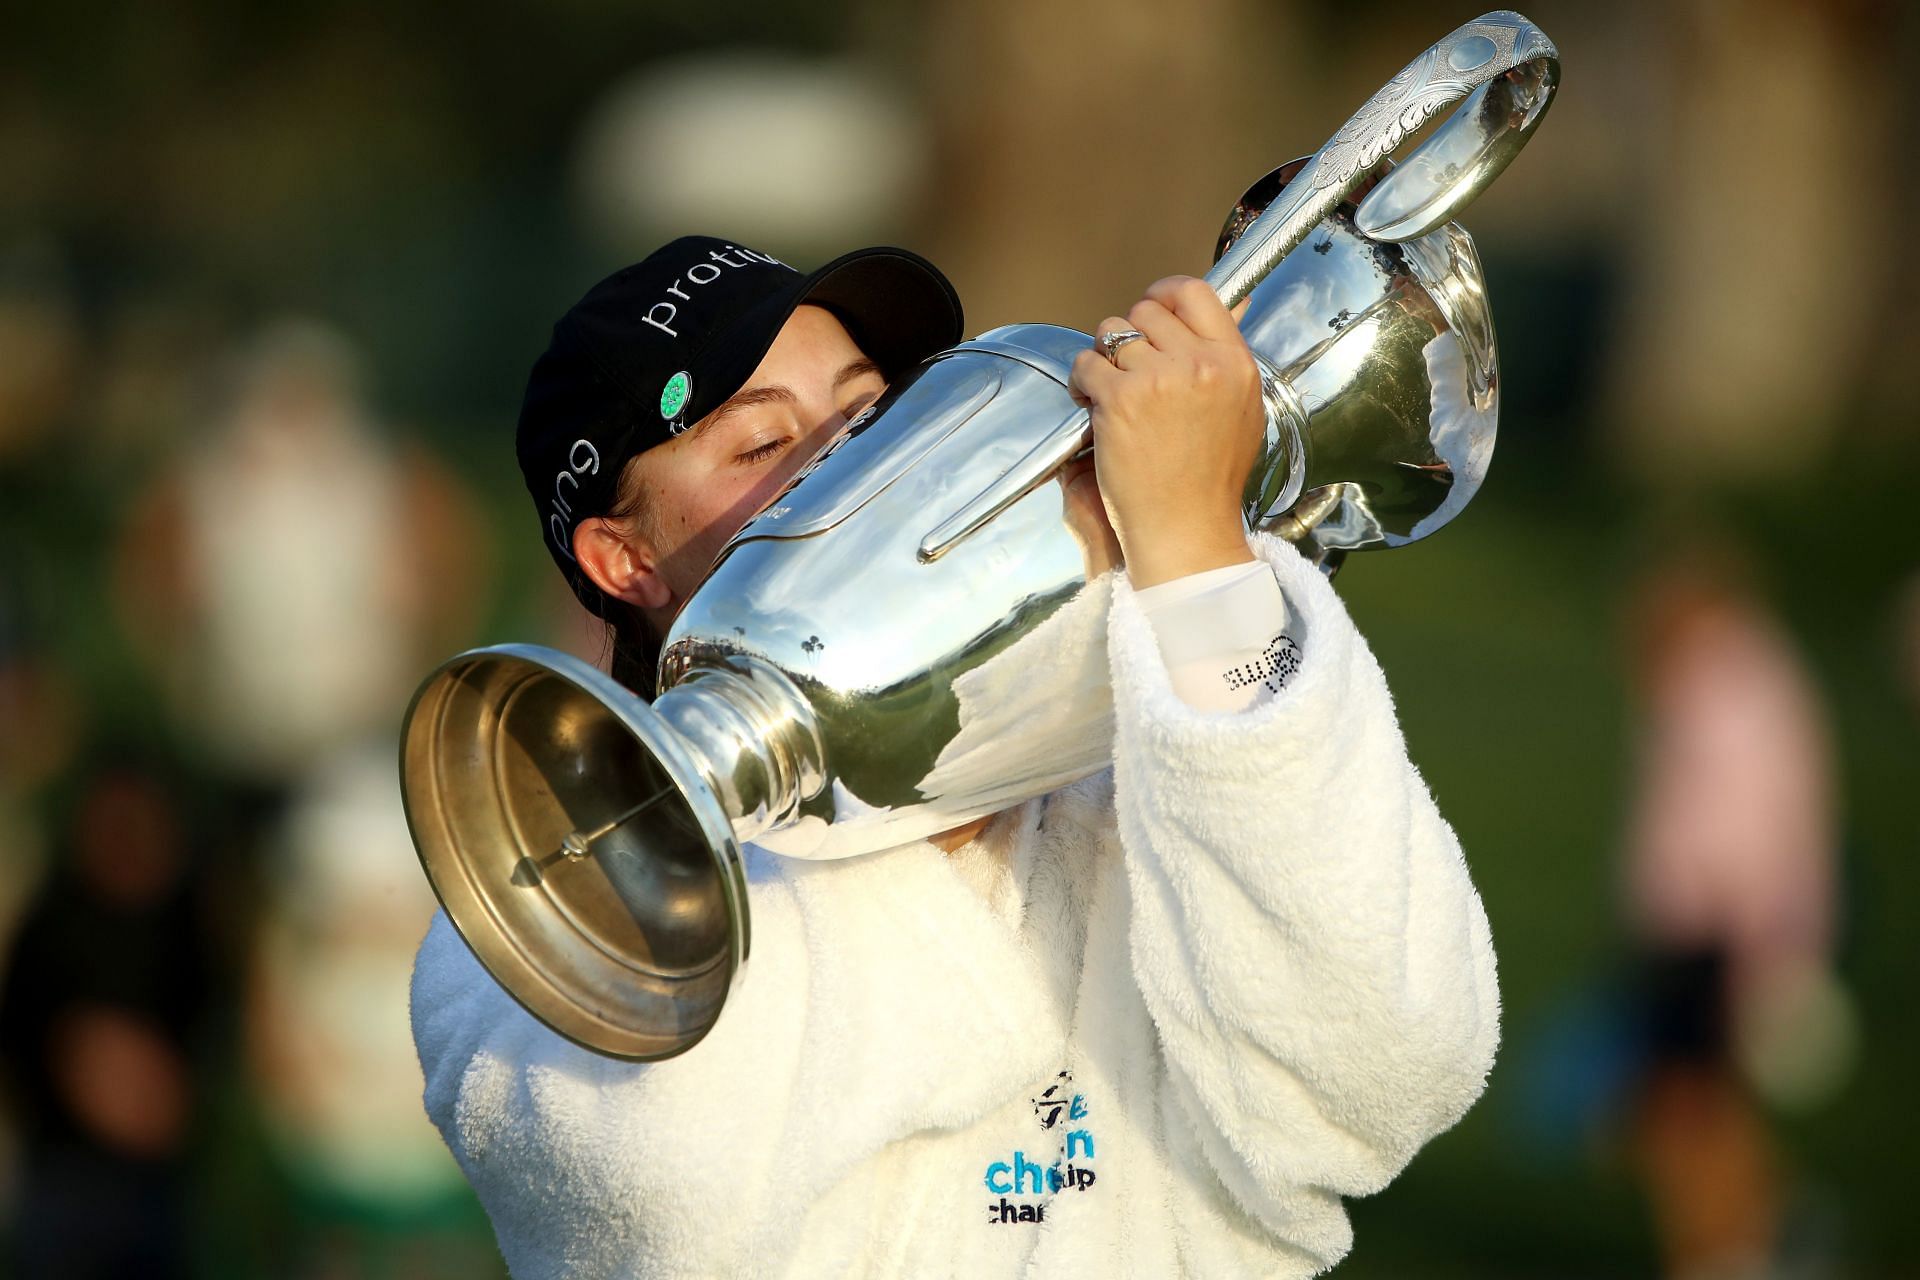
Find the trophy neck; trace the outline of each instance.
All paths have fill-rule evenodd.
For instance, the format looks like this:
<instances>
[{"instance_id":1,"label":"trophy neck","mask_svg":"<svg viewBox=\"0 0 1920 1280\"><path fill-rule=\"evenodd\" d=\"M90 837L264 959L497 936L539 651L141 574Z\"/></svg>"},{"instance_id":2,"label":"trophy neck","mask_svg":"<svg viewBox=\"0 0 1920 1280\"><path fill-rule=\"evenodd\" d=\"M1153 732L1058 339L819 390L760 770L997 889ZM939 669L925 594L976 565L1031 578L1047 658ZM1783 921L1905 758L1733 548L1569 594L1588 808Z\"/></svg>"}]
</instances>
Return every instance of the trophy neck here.
<instances>
[{"instance_id":1,"label":"trophy neck","mask_svg":"<svg viewBox=\"0 0 1920 1280\"><path fill-rule=\"evenodd\" d=\"M824 753L817 721L808 702L791 680L765 662L745 655L728 655L713 666L694 665L681 680L655 700L652 709L672 726L725 809L737 840L744 842L796 818L800 804L825 785Z\"/></svg>"}]
</instances>

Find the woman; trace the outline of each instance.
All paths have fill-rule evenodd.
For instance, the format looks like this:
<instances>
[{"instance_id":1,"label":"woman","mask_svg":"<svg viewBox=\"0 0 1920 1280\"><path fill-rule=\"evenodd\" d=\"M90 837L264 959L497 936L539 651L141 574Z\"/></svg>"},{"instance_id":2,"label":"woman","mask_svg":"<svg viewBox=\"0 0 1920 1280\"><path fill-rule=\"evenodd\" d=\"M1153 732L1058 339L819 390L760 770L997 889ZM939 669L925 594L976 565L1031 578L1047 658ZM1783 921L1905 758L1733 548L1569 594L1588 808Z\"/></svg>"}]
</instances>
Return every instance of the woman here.
<instances>
[{"instance_id":1,"label":"woman","mask_svg":"<svg viewBox=\"0 0 1920 1280\"><path fill-rule=\"evenodd\" d=\"M1201 281L1161 280L1074 365L1073 392L1091 408L1095 466L1067 483L1121 570L1090 581L1084 601L1105 611L1116 709L1114 769L959 830L871 857L809 863L746 850L760 966L693 1052L652 1066L600 1059L547 1031L493 984L442 917L429 932L416 967L413 1008L430 1112L477 1189L515 1276L1315 1274L1344 1256L1352 1237L1339 1197L1376 1191L1481 1092L1499 1031L1487 924L1454 839L1406 756L1381 673L1323 577L1282 542L1246 537L1238 502L1262 429L1257 372L1232 317ZM517 447L551 552L581 598L615 627L620 672L649 672L652 646L730 537L897 375L959 338L959 303L937 270L899 249L861 250L808 275L727 242L687 237L596 286L559 324L530 381Z\"/></svg>"}]
</instances>

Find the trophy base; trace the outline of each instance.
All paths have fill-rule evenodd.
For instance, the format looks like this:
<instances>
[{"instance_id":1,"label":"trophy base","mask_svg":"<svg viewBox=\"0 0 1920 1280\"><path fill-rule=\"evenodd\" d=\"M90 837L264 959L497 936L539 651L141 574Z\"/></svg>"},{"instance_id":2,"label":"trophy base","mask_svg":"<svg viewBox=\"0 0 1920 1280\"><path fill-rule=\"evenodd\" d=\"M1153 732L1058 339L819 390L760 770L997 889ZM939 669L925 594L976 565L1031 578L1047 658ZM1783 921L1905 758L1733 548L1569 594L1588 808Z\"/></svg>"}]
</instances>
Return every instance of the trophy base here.
<instances>
[{"instance_id":1,"label":"trophy base","mask_svg":"<svg viewBox=\"0 0 1920 1280\"><path fill-rule=\"evenodd\" d=\"M719 799L671 726L643 701L585 662L541 646L507 645L467 652L447 662L422 685L407 714L401 750L402 788L407 817L426 875L459 932L487 970L529 1013L566 1038L604 1055L641 1062L675 1056L705 1037L742 972L750 945L745 876L738 843Z\"/></svg>"}]
</instances>

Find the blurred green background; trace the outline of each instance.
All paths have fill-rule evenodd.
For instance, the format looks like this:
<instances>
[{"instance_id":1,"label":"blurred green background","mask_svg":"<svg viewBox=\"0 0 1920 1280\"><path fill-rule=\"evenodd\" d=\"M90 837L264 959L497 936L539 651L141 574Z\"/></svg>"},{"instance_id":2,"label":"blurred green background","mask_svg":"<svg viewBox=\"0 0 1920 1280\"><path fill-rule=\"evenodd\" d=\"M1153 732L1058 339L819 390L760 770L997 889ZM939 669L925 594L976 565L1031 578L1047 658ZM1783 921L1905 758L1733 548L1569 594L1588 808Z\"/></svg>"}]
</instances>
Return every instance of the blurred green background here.
<instances>
[{"instance_id":1,"label":"blurred green background","mask_svg":"<svg viewBox=\"0 0 1920 1280\"><path fill-rule=\"evenodd\" d=\"M508 446L523 379L554 318L596 279L679 232L722 233L804 265L876 240L921 249L953 275L974 331L1025 319L1092 327L1160 274L1203 271L1222 217L1251 180L1318 143L1406 60L1475 10L1274 0L992 0L549 4L188 3L13 7L0 50L0 930L7 947L0 1024L10 1102L0 1132L0 1221L14 1274L500 1275L489 1227L423 1117L404 1009L407 967L432 905L401 822L390 752L404 697L435 661L471 643L536 639L598 658L603 645L550 570ZM1485 261L1505 376L1499 458L1473 509L1431 542L1350 562L1338 585L1389 674L1412 751L1466 847L1501 956L1506 1040L1486 1098L1382 1195L1356 1204L1351 1276L1920 1275L1920 1227L1910 1209L1916 1024L1909 1018L1920 742L1920 545L1909 514L1920 445L1916 287L1912 7L1868 0L1529 6L1564 54L1563 93L1532 145L1465 218ZM1645 923L1646 796L1727 794L1649 762L1689 713L1670 638L1727 634L1803 715L1750 729L1799 763L1758 792L1807 829L1738 888L1797 931L1676 939ZM1686 1027L1735 1025L1731 1046L1676 1053L1661 963L1705 955L1713 978L1682 985ZM1806 982L1780 999L1713 969L1789 951ZM1699 671L1749 670L1700 641ZM1658 594L1676 565L1695 591Z\"/></svg>"}]
</instances>

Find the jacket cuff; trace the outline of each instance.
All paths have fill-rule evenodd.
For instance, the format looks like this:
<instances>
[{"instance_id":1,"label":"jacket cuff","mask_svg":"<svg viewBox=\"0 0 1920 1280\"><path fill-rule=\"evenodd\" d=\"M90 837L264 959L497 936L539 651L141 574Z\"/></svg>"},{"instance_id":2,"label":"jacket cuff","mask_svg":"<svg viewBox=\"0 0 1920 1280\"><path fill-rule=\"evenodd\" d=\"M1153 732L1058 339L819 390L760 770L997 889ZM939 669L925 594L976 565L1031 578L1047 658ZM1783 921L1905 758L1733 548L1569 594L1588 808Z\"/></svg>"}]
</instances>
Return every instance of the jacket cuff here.
<instances>
[{"instance_id":1,"label":"jacket cuff","mask_svg":"<svg viewBox=\"0 0 1920 1280\"><path fill-rule=\"evenodd\" d=\"M1299 648L1287 632L1289 614L1284 597L1269 567L1257 558L1242 564L1206 571L1137 591L1135 598L1151 625L1174 692L1191 707L1206 712L1232 712L1246 709L1277 692L1298 666Z\"/></svg>"}]
</instances>

